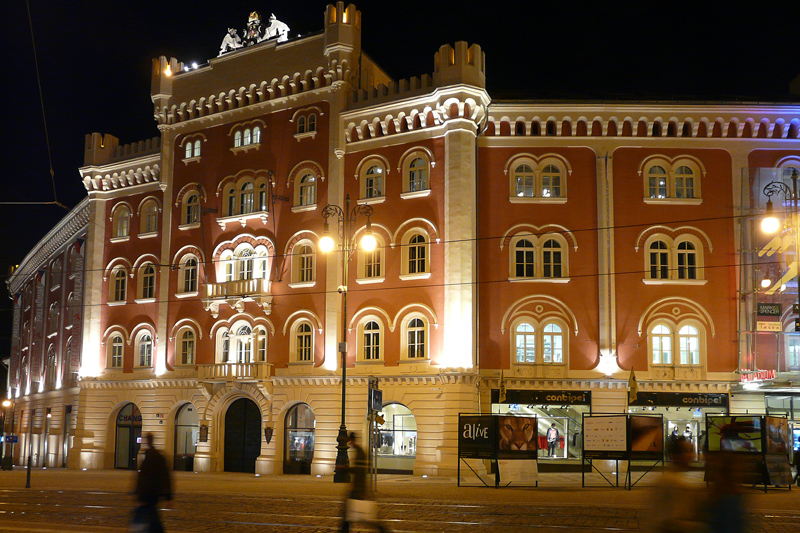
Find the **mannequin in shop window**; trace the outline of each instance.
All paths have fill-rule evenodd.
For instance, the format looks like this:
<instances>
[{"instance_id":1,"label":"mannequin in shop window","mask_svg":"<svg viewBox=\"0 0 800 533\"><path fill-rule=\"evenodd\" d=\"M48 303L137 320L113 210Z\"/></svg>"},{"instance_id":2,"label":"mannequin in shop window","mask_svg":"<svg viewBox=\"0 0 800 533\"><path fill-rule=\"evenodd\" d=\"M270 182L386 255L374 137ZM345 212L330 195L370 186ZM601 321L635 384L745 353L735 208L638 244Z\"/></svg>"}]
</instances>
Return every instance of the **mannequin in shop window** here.
<instances>
[{"instance_id":1,"label":"mannequin in shop window","mask_svg":"<svg viewBox=\"0 0 800 533\"><path fill-rule=\"evenodd\" d=\"M548 456L555 457L556 453L556 448L558 444L559 440L559 432L554 423L553 422L547 432L546 436L547 440Z\"/></svg>"}]
</instances>

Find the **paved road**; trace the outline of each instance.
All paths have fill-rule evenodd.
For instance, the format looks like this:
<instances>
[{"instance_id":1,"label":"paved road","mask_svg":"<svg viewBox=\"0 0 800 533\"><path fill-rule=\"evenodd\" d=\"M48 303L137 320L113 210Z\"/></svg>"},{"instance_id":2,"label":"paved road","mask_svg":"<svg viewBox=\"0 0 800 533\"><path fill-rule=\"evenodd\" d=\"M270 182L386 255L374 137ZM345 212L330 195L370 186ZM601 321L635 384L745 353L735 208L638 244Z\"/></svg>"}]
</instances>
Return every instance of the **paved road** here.
<instances>
[{"instance_id":1,"label":"paved road","mask_svg":"<svg viewBox=\"0 0 800 533\"><path fill-rule=\"evenodd\" d=\"M381 515L386 525L394 532L479 532L486 533L592 531L637 532L651 530L648 521L652 507L652 489L645 486L630 491L608 487L579 488L571 481L525 489L458 488L446 481L394 477L380 480ZM334 485L327 479L268 476L258 478L242 474L182 474L175 477L179 495L171 508L163 511L167 531L175 532L329 532L338 530L343 487ZM132 474L121 472L99 472L33 471L33 489L24 489L24 474L0 472L0 532L23 531L38 533L60 531L125 532L134 504L129 492ZM747 493L750 509L748 531L759 532L800 531L800 511L796 511L800 491L775 490L766 494L755 491Z\"/></svg>"}]
</instances>

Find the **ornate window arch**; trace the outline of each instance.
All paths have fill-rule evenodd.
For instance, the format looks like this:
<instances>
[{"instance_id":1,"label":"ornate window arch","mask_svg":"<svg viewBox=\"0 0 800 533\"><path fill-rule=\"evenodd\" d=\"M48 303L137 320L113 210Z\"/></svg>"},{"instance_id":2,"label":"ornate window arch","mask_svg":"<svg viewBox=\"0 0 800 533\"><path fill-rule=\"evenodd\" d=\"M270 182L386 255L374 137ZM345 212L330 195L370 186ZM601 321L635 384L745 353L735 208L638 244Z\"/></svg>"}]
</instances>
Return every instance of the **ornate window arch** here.
<instances>
[{"instance_id":1,"label":"ornate window arch","mask_svg":"<svg viewBox=\"0 0 800 533\"><path fill-rule=\"evenodd\" d=\"M429 278L431 273L430 262L430 237L427 231L421 228L414 228L409 230L402 236L401 243L401 272L400 279L425 279Z\"/></svg>"},{"instance_id":2,"label":"ornate window arch","mask_svg":"<svg viewBox=\"0 0 800 533\"><path fill-rule=\"evenodd\" d=\"M377 242L376 248L371 251L366 251L359 247L357 252L358 258L357 275L356 282L360 284L377 283L384 281L385 277L385 242L380 234L372 232Z\"/></svg>"},{"instance_id":3,"label":"ornate window arch","mask_svg":"<svg viewBox=\"0 0 800 533\"><path fill-rule=\"evenodd\" d=\"M704 254L705 242L693 233L672 231L675 235L659 232L653 233L644 240L644 283L649 285L662 284L704 284Z\"/></svg>"},{"instance_id":4,"label":"ornate window arch","mask_svg":"<svg viewBox=\"0 0 800 533\"><path fill-rule=\"evenodd\" d=\"M197 257L193 254L185 254L179 262L179 271L178 284L179 296L186 296L197 295L198 291L198 280L199 262Z\"/></svg>"},{"instance_id":5,"label":"ornate window arch","mask_svg":"<svg viewBox=\"0 0 800 533\"><path fill-rule=\"evenodd\" d=\"M357 327L358 349L357 361L374 362L383 360L384 330L383 322L379 317L372 315L363 317L359 322Z\"/></svg>"},{"instance_id":6,"label":"ornate window arch","mask_svg":"<svg viewBox=\"0 0 800 533\"><path fill-rule=\"evenodd\" d=\"M714 326L709 313L701 306L686 298L678 297L670 297L658 301L650 305L640 319L639 326L639 334L646 337L647 360L653 379L667 379L690 380L704 379L707 361L707 334L714 335Z\"/></svg>"},{"instance_id":7,"label":"ornate window arch","mask_svg":"<svg viewBox=\"0 0 800 533\"><path fill-rule=\"evenodd\" d=\"M181 205L181 225L187 228L199 226L200 222L200 208L201 204L200 197L200 192L196 190L190 190L185 196Z\"/></svg>"},{"instance_id":8,"label":"ornate window arch","mask_svg":"<svg viewBox=\"0 0 800 533\"><path fill-rule=\"evenodd\" d=\"M290 347L293 362L302 363L314 363L314 328L310 321L306 319L302 319L295 322L291 328Z\"/></svg>"},{"instance_id":9,"label":"ornate window arch","mask_svg":"<svg viewBox=\"0 0 800 533\"><path fill-rule=\"evenodd\" d=\"M506 164L505 171L509 178L509 198L512 203L563 203L567 201L567 175L572 172L569 163L562 157L555 154L547 154L540 156L535 156L531 154L521 154L511 158Z\"/></svg>"},{"instance_id":10,"label":"ornate window arch","mask_svg":"<svg viewBox=\"0 0 800 533\"><path fill-rule=\"evenodd\" d=\"M316 273L316 252L314 243L310 240L304 239L295 244L292 249L291 256L291 287L296 288L314 286Z\"/></svg>"},{"instance_id":11,"label":"ornate window arch","mask_svg":"<svg viewBox=\"0 0 800 533\"><path fill-rule=\"evenodd\" d=\"M137 335L135 344L136 348L136 367L153 367L153 349L154 345L152 333L148 330L143 330Z\"/></svg>"},{"instance_id":12,"label":"ornate window arch","mask_svg":"<svg viewBox=\"0 0 800 533\"><path fill-rule=\"evenodd\" d=\"M401 359L418 361L421 360L428 360L430 357L430 325L427 317L420 313L411 313L403 319L401 330L402 334L401 339Z\"/></svg>"},{"instance_id":13,"label":"ornate window arch","mask_svg":"<svg viewBox=\"0 0 800 533\"><path fill-rule=\"evenodd\" d=\"M129 206L123 202L115 206L112 213L112 240L125 240L129 238L130 234L130 229L131 211Z\"/></svg>"},{"instance_id":14,"label":"ornate window arch","mask_svg":"<svg viewBox=\"0 0 800 533\"><path fill-rule=\"evenodd\" d=\"M303 173L295 180L294 197L294 206L302 208L317 205L317 179L315 173L308 171Z\"/></svg>"},{"instance_id":15,"label":"ornate window arch","mask_svg":"<svg viewBox=\"0 0 800 533\"><path fill-rule=\"evenodd\" d=\"M149 262L145 262L138 270L138 299L147 300L155 299L156 275L156 269L153 263Z\"/></svg>"},{"instance_id":16,"label":"ornate window arch","mask_svg":"<svg viewBox=\"0 0 800 533\"><path fill-rule=\"evenodd\" d=\"M120 369L123 367L124 359L124 341L122 335L115 333L113 333L107 342L107 368Z\"/></svg>"},{"instance_id":17,"label":"ornate window arch","mask_svg":"<svg viewBox=\"0 0 800 533\"><path fill-rule=\"evenodd\" d=\"M434 165L430 151L425 148L414 148L407 151L401 158L401 165L399 169L402 177L402 198L414 198L429 195L431 186L431 170Z\"/></svg>"},{"instance_id":18,"label":"ornate window arch","mask_svg":"<svg viewBox=\"0 0 800 533\"><path fill-rule=\"evenodd\" d=\"M511 362L516 365L566 365L568 358L568 333L569 329L566 321L559 317L551 314L544 314L538 317L527 313L522 313L512 321L510 330L512 338L511 347L512 353Z\"/></svg>"},{"instance_id":19,"label":"ornate window arch","mask_svg":"<svg viewBox=\"0 0 800 533\"><path fill-rule=\"evenodd\" d=\"M139 237L153 235L158 233L159 204L154 198L146 198L140 205L140 218Z\"/></svg>"},{"instance_id":20,"label":"ornate window arch","mask_svg":"<svg viewBox=\"0 0 800 533\"><path fill-rule=\"evenodd\" d=\"M701 188L702 177L705 173L705 169L699 160L690 156L679 156L672 159L662 155L656 155L647 158L640 164L639 172L643 179L645 203L655 203L698 204L702 203Z\"/></svg>"},{"instance_id":21,"label":"ornate window arch","mask_svg":"<svg viewBox=\"0 0 800 533\"><path fill-rule=\"evenodd\" d=\"M359 203L378 203L385 200L385 189L388 170L388 166L383 159L376 157L370 157L360 163L357 176L359 181L360 198Z\"/></svg>"},{"instance_id":22,"label":"ornate window arch","mask_svg":"<svg viewBox=\"0 0 800 533\"><path fill-rule=\"evenodd\" d=\"M541 235L536 235L529 233L519 233L510 238L509 253L509 281L540 281L561 283L569 281L569 244L563 235L556 233L545 233Z\"/></svg>"},{"instance_id":23,"label":"ornate window arch","mask_svg":"<svg viewBox=\"0 0 800 533\"><path fill-rule=\"evenodd\" d=\"M109 291L109 302L118 303L124 303L127 298L127 271L124 266L118 265L112 269L110 276Z\"/></svg>"},{"instance_id":24,"label":"ornate window arch","mask_svg":"<svg viewBox=\"0 0 800 533\"><path fill-rule=\"evenodd\" d=\"M186 325L179 328L176 337L176 365L183 366L187 366L195 364L197 334L191 326Z\"/></svg>"}]
</instances>

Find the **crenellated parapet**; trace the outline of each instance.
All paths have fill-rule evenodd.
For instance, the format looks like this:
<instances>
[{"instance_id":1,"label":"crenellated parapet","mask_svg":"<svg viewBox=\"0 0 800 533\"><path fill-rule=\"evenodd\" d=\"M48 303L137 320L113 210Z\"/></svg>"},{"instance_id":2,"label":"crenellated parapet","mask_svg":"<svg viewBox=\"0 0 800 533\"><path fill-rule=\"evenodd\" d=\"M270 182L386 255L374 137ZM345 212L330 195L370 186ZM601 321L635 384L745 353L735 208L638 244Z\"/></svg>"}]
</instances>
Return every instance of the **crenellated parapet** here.
<instances>
[{"instance_id":1,"label":"crenellated parapet","mask_svg":"<svg viewBox=\"0 0 800 533\"><path fill-rule=\"evenodd\" d=\"M527 104L495 102L490 108L485 136L490 137L622 137L759 139L769 140L797 139L800 134L800 106L740 105L733 106L722 104L650 104L617 102L601 105L540 103L533 101Z\"/></svg>"},{"instance_id":2,"label":"crenellated parapet","mask_svg":"<svg viewBox=\"0 0 800 533\"><path fill-rule=\"evenodd\" d=\"M161 146L161 138L157 137L123 145L119 145L119 139L109 134L91 133L86 135L85 140L84 165L90 165L99 166L153 154L159 153Z\"/></svg>"}]
</instances>

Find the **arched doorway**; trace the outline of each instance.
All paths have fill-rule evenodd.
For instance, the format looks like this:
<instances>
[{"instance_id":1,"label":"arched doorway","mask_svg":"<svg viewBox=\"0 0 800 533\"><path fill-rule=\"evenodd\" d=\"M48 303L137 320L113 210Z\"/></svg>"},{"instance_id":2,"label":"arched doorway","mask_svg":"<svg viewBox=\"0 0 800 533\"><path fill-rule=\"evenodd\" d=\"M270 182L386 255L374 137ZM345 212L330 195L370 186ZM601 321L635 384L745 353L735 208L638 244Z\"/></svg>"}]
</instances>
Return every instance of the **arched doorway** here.
<instances>
[{"instance_id":1,"label":"arched doorway","mask_svg":"<svg viewBox=\"0 0 800 533\"><path fill-rule=\"evenodd\" d=\"M310 474L315 442L315 416L308 404L298 404L291 408L285 419L285 438L283 470L284 474Z\"/></svg>"},{"instance_id":2,"label":"arched doorway","mask_svg":"<svg viewBox=\"0 0 800 533\"><path fill-rule=\"evenodd\" d=\"M133 470L137 469L137 457L141 444L141 439L142 417L138 407L132 403L128 403L119 411L116 421L115 462L114 467L118 469L129 469Z\"/></svg>"},{"instance_id":3,"label":"arched doorway","mask_svg":"<svg viewBox=\"0 0 800 533\"><path fill-rule=\"evenodd\" d=\"M183 405L176 414L175 421L174 457L173 464L176 471L193 471L193 462L199 434L199 420L195 407L190 403Z\"/></svg>"},{"instance_id":4,"label":"arched doorway","mask_svg":"<svg viewBox=\"0 0 800 533\"><path fill-rule=\"evenodd\" d=\"M385 421L379 428L378 440L377 467L379 473L412 474L416 456L417 428L414 415L407 407L401 404L388 404L383 407L381 414Z\"/></svg>"},{"instance_id":5,"label":"arched doorway","mask_svg":"<svg viewBox=\"0 0 800 533\"><path fill-rule=\"evenodd\" d=\"M255 402L246 398L242 398L233 402L225 413L224 470L230 472L243 472L254 473L256 460L260 453L261 443L261 413Z\"/></svg>"}]
</instances>

